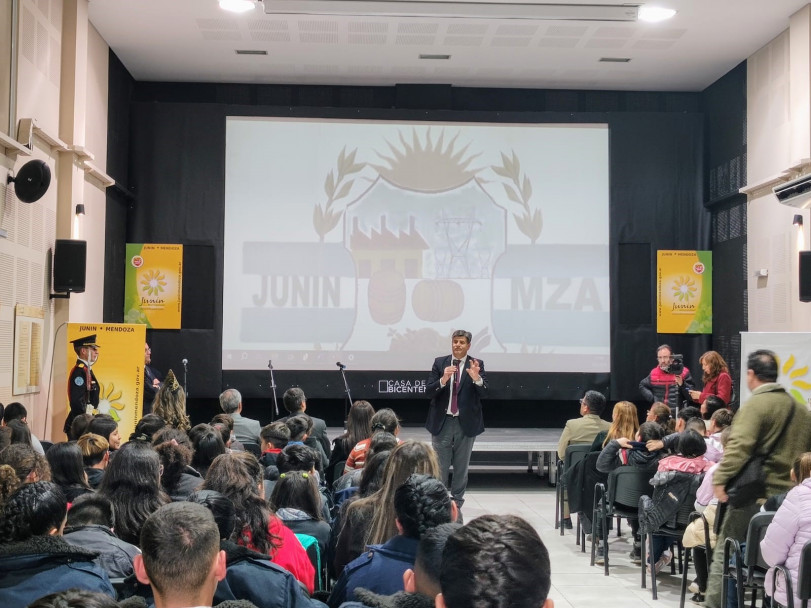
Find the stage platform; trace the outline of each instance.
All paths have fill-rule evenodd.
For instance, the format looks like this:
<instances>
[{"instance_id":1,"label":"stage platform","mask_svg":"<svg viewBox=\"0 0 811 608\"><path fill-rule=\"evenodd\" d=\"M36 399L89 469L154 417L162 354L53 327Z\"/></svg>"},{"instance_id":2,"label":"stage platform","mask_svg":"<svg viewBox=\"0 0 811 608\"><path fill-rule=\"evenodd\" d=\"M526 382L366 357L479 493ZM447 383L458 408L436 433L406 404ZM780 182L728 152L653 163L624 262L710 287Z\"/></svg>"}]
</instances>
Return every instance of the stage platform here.
<instances>
[{"instance_id":1,"label":"stage platform","mask_svg":"<svg viewBox=\"0 0 811 608\"><path fill-rule=\"evenodd\" d=\"M556 452L562 429L538 428L487 428L485 432L477 437L473 449L474 454L478 452L500 453L513 452L523 452L527 454L527 468L530 473L537 462L537 473L542 476L546 468L546 475L552 484L555 480L555 463L557 459ZM405 426L401 428L400 437L404 439L411 439L431 443L431 434L423 426ZM330 440L340 435L344 430L335 426L327 429Z\"/></svg>"}]
</instances>

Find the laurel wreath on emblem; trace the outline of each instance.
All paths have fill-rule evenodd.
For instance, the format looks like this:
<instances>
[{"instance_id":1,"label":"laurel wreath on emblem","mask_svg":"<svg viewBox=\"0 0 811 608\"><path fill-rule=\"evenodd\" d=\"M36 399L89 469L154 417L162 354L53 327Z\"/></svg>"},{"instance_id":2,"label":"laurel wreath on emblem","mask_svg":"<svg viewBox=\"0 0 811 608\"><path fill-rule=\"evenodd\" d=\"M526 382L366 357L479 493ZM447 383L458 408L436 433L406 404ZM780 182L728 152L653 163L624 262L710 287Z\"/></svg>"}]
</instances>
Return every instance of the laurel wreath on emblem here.
<instances>
[{"instance_id":1,"label":"laurel wreath on emblem","mask_svg":"<svg viewBox=\"0 0 811 608\"><path fill-rule=\"evenodd\" d=\"M324 237L337 226L343 215L344 211L334 209L333 204L344 198L350 193L354 180L346 178L359 172L365 167L365 163L355 163L356 149L347 154L344 146L338 157L335 170L330 170L325 179L324 190L328 200L322 205L316 204L313 214L313 225L321 243L324 241Z\"/></svg>"},{"instance_id":2,"label":"laurel wreath on emblem","mask_svg":"<svg viewBox=\"0 0 811 608\"><path fill-rule=\"evenodd\" d=\"M523 210L520 214L514 212L513 217L519 230L529 238L534 245L543 230L543 220L540 208L532 209L530 202L533 193L531 182L526 174L521 178L520 161L513 150L511 158L501 152L502 166L492 165L491 169L498 175L511 181L511 183L501 182L508 198L513 202L521 205Z\"/></svg>"}]
</instances>

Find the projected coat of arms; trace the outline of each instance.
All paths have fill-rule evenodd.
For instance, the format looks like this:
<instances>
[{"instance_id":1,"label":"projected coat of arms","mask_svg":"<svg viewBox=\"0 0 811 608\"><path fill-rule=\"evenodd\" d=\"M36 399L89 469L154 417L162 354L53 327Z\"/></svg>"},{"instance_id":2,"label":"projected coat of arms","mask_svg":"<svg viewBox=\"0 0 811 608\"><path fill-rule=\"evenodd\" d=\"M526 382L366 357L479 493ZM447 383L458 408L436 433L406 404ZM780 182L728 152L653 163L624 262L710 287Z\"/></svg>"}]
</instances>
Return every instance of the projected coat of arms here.
<instances>
[{"instance_id":1,"label":"projected coat of arms","mask_svg":"<svg viewBox=\"0 0 811 608\"><path fill-rule=\"evenodd\" d=\"M521 153L512 148L488 149L460 127L415 127L398 125L372 145L343 145L328 165L324 154L313 152L313 166L322 167L316 190L311 185L305 190L310 197L309 239L305 225L296 226L296 238L285 238L270 221L265 230L274 237L260 240L244 236L240 253L240 310L230 326L238 332L239 345L229 346L229 315L224 311L224 368L250 369L274 354L280 367L311 367L330 354L341 353L359 368L386 368L385 354L401 353L423 365L426 354L447 351L450 331L461 326L474 332L473 352L502 354L505 363L532 352L560 362L576 356L582 369L584 356L595 358L594 369L608 365L608 288L607 225L603 243L587 234L578 242L578 229L568 227L544 240L546 207L556 218L570 201L550 200L534 182L540 174L522 164ZM228 309L228 201L226 220L226 293L223 307ZM305 200L297 200L289 211L302 217ZM284 218L286 206L276 210Z\"/></svg>"}]
</instances>

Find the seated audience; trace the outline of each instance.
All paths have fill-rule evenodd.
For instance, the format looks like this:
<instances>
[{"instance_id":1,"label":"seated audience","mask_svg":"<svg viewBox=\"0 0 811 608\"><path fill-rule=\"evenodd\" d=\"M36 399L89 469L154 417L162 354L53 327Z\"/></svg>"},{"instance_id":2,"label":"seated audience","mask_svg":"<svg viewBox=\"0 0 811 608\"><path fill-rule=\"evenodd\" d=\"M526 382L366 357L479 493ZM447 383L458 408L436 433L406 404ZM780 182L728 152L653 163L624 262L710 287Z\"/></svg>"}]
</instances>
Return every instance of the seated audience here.
<instances>
[{"instance_id":1,"label":"seated audience","mask_svg":"<svg viewBox=\"0 0 811 608\"><path fill-rule=\"evenodd\" d=\"M226 449L222 439L222 434L207 424L198 424L189 431L188 435L193 447L191 466L204 478L211 464L216 457L226 453Z\"/></svg>"},{"instance_id":2,"label":"seated audience","mask_svg":"<svg viewBox=\"0 0 811 608\"><path fill-rule=\"evenodd\" d=\"M312 432L314 427L312 418L302 412L293 416L288 417L284 422L288 427L291 435L287 445L306 445L316 452L318 456L316 463L316 468L322 476L323 474L323 469L327 462L327 457L320 443L316 441L309 441Z\"/></svg>"},{"instance_id":3,"label":"seated audience","mask_svg":"<svg viewBox=\"0 0 811 608\"><path fill-rule=\"evenodd\" d=\"M798 485L789 491L774 516L760 545L761 552L764 560L770 567L766 577L765 588L769 594L773 588L774 566L784 565L791 575L794 606L801 606L798 594L800 558L804 545L811 540L811 452L805 452L797 459L796 468L792 466L792 478ZM783 578L779 576L773 598L783 606L787 605L789 599Z\"/></svg>"},{"instance_id":4,"label":"seated audience","mask_svg":"<svg viewBox=\"0 0 811 608\"><path fill-rule=\"evenodd\" d=\"M663 434L666 435L675 432L675 422L671 416L671 408L662 402L655 402L650 407L645 421L652 422L657 422L663 429Z\"/></svg>"},{"instance_id":5,"label":"seated audience","mask_svg":"<svg viewBox=\"0 0 811 608\"><path fill-rule=\"evenodd\" d=\"M695 419L701 420L699 408L691 406L680 408L676 421L674 432L665 436L662 440L652 440L646 446L650 452L664 449L671 453L676 453L680 439L680 435L687 427L688 421ZM694 422L693 428L703 436L706 434L706 424L702 430L697 422Z\"/></svg>"},{"instance_id":6,"label":"seated audience","mask_svg":"<svg viewBox=\"0 0 811 608\"><path fill-rule=\"evenodd\" d=\"M2 424L9 427L9 423L15 420L18 420L24 423L30 434L30 443L38 454L44 455L44 450L40 441L33 433L30 433L30 428L27 423L27 411L24 405L18 402L13 402L6 405L2 414Z\"/></svg>"},{"instance_id":7,"label":"seated audience","mask_svg":"<svg viewBox=\"0 0 811 608\"><path fill-rule=\"evenodd\" d=\"M3 504L0 514L0 605L11 607L26 606L42 596L71 588L102 592L115 598L115 592L105 572L92 561L97 554L66 542L61 536L67 511L67 500L56 484L46 481L38 481L21 485Z\"/></svg>"},{"instance_id":8,"label":"seated audience","mask_svg":"<svg viewBox=\"0 0 811 608\"><path fill-rule=\"evenodd\" d=\"M87 477L88 483L92 489L97 489L100 484L109 461L109 445L106 439L102 436L91 433L84 433L77 441L77 445L81 451L84 471Z\"/></svg>"},{"instance_id":9,"label":"seated audience","mask_svg":"<svg viewBox=\"0 0 811 608\"><path fill-rule=\"evenodd\" d=\"M380 489L372 495L355 501L347 508L336 546L334 562L336 574L340 575L346 565L360 555L367 544L381 544L397 534L393 505L395 491L411 474L418 473L439 477L439 467L436 453L429 444L409 440L397 445L387 460L383 475L383 483Z\"/></svg>"},{"instance_id":10,"label":"seated audience","mask_svg":"<svg viewBox=\"0 0 811 608\"><path fill-rule=\"evenodd\" d=\"M287 527L297 534L305 534L313 537L318 541L321 556L325 556L330 534L330 525L324 519L322 511L322 500L318 490L318 486L314 476L308 472L290 471L281 474L273 489L270 501L271 508Z\"/></svg>"},{"instance_id":11,"label":"seated audience","mask_svg":"<svg viewBox=\"0 0 811 608\"><path fill-rule=\"evenodd\" d=\"M157 393L152 408L152 412L162 418L168 426L184 431L188 431L191 427L188 415L186 413L186 397L185 392L177 380L171 368L167 373L163 383Z\"/></svg>"},{"instance_id":12,"label":"seated audience","mask_svg":"<svg viewBox=\"0 0 811 608\"><path fill-rule=\"evenodd\" d=\"M10 444L23 444L33 446L32 439L32 435L27 423L21 420L16 419L9 422L6 426L11 431L10 438ZM40 454L44 454L44 450L43 452Z\"/></svg>"},{"instance_id":13,"label":"seated audience","mask_svg":"<svg viewBox=\"0 0 811 608\"><path fill-rule=\"evenodd\" d=\"M79 496L69 509L63 537L68 543L99 553L94 561L105 570L110 578L125 578L133 574L133 559L140 551L137 547L116 537L113 531L115 527L115 516L112 503L105 497L94 494Z\"/></svg>"},{"instance_id":14,"label":"seated audience","mask_svg":"<svg viewBox=\"0 0 811 608\"><path fill-rule=\"evenodd\" d=\"M316 450L306 445L293 443L287 445L277 457L277 467L280 474L292 471L298 471L310 473L315 477L321 497L321 507L324 520L329 521L332 505L331 498L325 486L320 483L320 478L316 469L318 458ZM269 481L265 483L265 494L266 500L270 500L270 496L276 482Z\"/></svg>"},{"instance_id":15,"label":"seated audience","mask_svg":"<svg viewBox=\"0 0 811 608\"><path fill-rule=\"evenodd\" d=\"M233 503L219 492L208 490L201 490L189 496L188 501L202 505L211 511L219 531L221 551L225 552L226 566L226 576L218 583L214 598L215 603L231 600L246 600L261 608L277 608L281 607L304 608L311 606L322 606L317 602L312 602L294 576L285 569L270 561L267 556L250 550L231 541L235 529L236 513Z\"/></svg>"},{"instance_id":16,"label":"seated audience","mask_svg":"<svg viewBox=\"0 0 811 608\"><path fill-rule=\"evenodd\" d=\"M261 455L259 459L260 463L264 468L264 479L274 481L278 479L279 473L277 462L278 456L288 443L290 439L290 431L288 427L285 423L276 421L262 428L260 432L260 443Z\"/></svg>"},{"instance_id":17,"label":"seated audience","mask_svg":"<svg viewBox=\"0 0 811 608\"><path fill-rule=\"evenodd\" d=\"M273 562L288 570L312 593L314 586L314 569L304 549L292 531L284 525L268 506L262 495L262 467L254 456L247 452L220 455L213 461L202 488L219 492L234 502L237 515L235 534L236 542L254 551L268 555Z\"/></svg>"},{"instance_id":18,"label":"seated audience","mask_svg":"<svg viewBox=\"0 0 811 608\"><path fill-rule=\"evenodd\" d=\"M53 445L45 455L50 467L52 481L57 484L65 495L69 505L73 503L76 498L93 491L87 480L87 476L84 470L83 458L81 450L75 442L61 442Z\"/></svg>"},{"instance_id":19,"label":"seated audience","mask_svg":"<svg viewBox=\"0 0 811 608\"><path fill-rule=\"evenodd\" d=\"M143 553L135 557L134 568L138 581L151 587L156 608L173 608L181 606L211 606L218 583L226 576L225 554L220 549L219 531L210 511L201 505L188 502L177 502L162 506L144 522L140 540Z\"/></svg>"},{"instance_id":20,"label":"seated audience","mask_svg":"<svg viewBox=\"0 0 811 608\"><path fill-rule=\"evenodd\" d=\"M331 487L337 477L334 469L340 464L346 461L352 448L360 441L372 435L371 419L374 414L374 408L367 400L357 400L351 406L347 418L346 429L343 434L336 438L332 444L332 453L325 473L327 486Z\"/></svg>"},{"instance_id":21,"label":"seated audience","mask_svg":"<svg viewBox=\"0 0 811 608\"><path fill-rule=\"evenodd\" d=\"M153 438L154 434L166 426L166 421L156 414L151 413L143 416L136 424L134 432L130 435L129 440L132 441L136 440L151 443Z\"/></svg>"},{"instance_id":22,"label":"seated audience","mask_svg":"<svg viewBox=\"0 0 811 608\"><path fill-rule=\"evenodd\" d=\"M219 424L225 425L228 431L229 438L224 440L226 447L234 451L245 451L244 445L236 439L234 432L234 419L230 414L220 413L213 417L210 424L215 428Z\"/></svg>"},{"instance_id":23,"label":"seated audience","mask_svg":"<svg viewBox=\"0 0 811 608\"><path fill-rule=\"evenodd\" d=\"M550 555L537 533L529 523L519 517L510 515L484 515L463 526L447 539L443 553L440 574L441 593L436 596L436 608L553 608L553 601L547 598L551 587Z\"/></svg>"},{"instance_id":24,"label":"seated audience","mask_svg":"<svg viewBox=\"0 0 811 608\"><path fill-rule=\"evenodd\" d=\"M114 459L108 465L98 490L99 494L108 498L114 507L116 525L115 532L118 537L131 544L138 545L141 528L148 517L161 506L170 502L170 497L160 488L160 458L151 445L137 440L122 445Z\"/></svg>"},{"instance_id":25,"label":"seated audience","mask_svg":"<svg viewBox=\"0 0 811 608\"><path fill-rule=\"evenodd\" d=\"M87 428L87 432L96 434L105 438L108 442L111 455L121 447L121 438L118 428L118 424L109 414L97 414L90 422Z\"/></svg>"},{"instance_id":26,"label":"seated audience","mask_svg":"<svg viewBox=\"0 0 811 608\"><path fill-rule=\"evenodd\" d=\"M451 522L457 518L457 505L450 498L447 489L441 481L431 476L414 474L410 476L395 492L394 501L395 523L398 533L382 544L369 545L367 551L347 565L333 588L328 603L331 607L336 608L344 601L354 599L354 588L360 587L379 594L390 595L402 589L404 572L414 565L419 540L426 531L438 525Z\"/></svg>"},{"instance_id":27,"label":"seated audience","mask_svg":"<svg viewBox=\"0 0 811 608\"><path fill-rule=\"evenodd\" d=\"M51 470L45 457L36 452L32 446L25 444L12 444L5 448L0 453L0 465L8 465L13 470L19 484L29 483L39 481L50 481L51 477Z\"/></svg>"},{"instance_id":28,"label":"seated audience","mask_svg":"<svg viewBox=\"0 0 811 608\"><path fill-rule=\"evenodd\" d=\"M29 604L27 608L119 608L119 603L109 596L103 593L88 591L77 589L70 589L63 591L49 594Z\"/></svg>"},{"instance_id":29,"label":"seated audience","mask_svg":"<svg viewBox=\"0 0 811 608\"><path fill-rule=\"evenodd\" d=\"M372 437L376 432L385 432L390 433L396 437L399 433L400 429L399 421L394 411L388 408L376 411L371 420L372 436L371 436L360 441L353 447L348 456L344 468L344 475L354 469L362 469Z\"/></svg>"},{"instance_id":30,"label":"seated audience","mask_svg":"<svg viewBox=\"0 0 811 608\"><path fill-rule=\"evenodd\" d=\"M159 444L154 447L159 456L162 468L161 479L161 485L163 489L170 497L172 501L185 501L189 494L196 490L203 482L202 476L190 466L192 461L192 453L190 449L172 440Z\"/></svg>"},{"instance_id":31,"label":"seated audience","mask_svg":"<svg viewBox=\"0 0 811 608\"><path fill-rule=\"evenodd\" d=\"M371 439L368 450L365 457L366 462L375 454L381 451L392 451L400 441L392 434L387 432L382 431L374 434ZM350 488L358 486L362 472L365 467L365 463L362 469L355 469L338 478L334 483L333 487L336 494Z\"/></svg>"},{"instance_id":32,"label":"seated audience","mask_svg":"<svg viewBox=\"0 0 811 608\"><path fill-rule=\"evenodd\" d=\"M700 411L702 419L706 421L710 420L715 412L727 408L726 404L718 397L714 395L710 395L700 404Z\"/></svg>"},{"instance_id":33,"label":"seated audience","mask_svg":"<svg viewBox=\"0 0 811 608\"><path fill-rule=\"evenodd\" d=\"M716 411L712 414L707 431L707 437L704 439L707 444L707 451L704 457L713 462L720 462L723 455L723 445L721 441L721 434L724 429L731 427L733 416L733 411L724 408Z\"/></svg>"},{"instance_id":34,"label":"seated audience","mask_svg":"<svg viewBox=\"0 0 811 608\"><path fill-rule=\"evenodd\" d=\"M626 401L621 401L615 404L612 414L612 421L607 431L602 431L598 433L592 443L591 450L594 451L602 450L608 442L615 439L635 437L639 426L639 422L636 407L633 403Z\"/></svg>"},{"instance_id":35,"label":"seated audience","mask_svg":"<svg viewBox=\"0 0 811 608\"><path fill-rule=\"evenodd\" d=\"M68 434L68 439L74 441L78 440L83 435L87 432L90 421L94 418L93 414L84 413L76 416L71 424L70 432Z\"/></svg>"}]
</instances>

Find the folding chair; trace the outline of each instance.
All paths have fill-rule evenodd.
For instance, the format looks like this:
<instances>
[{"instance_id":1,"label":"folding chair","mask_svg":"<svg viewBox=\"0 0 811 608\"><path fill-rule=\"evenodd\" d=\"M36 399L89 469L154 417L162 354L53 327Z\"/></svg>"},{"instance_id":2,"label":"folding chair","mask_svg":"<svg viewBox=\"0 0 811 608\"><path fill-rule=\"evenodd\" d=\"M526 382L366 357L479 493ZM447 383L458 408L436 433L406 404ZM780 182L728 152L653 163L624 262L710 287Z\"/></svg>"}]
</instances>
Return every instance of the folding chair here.
<instances>
[{"instance_id":1,"label":"folding chair","mask_svg":"<svg viewBox=\"0 0 811 608\"><path fill-rule=\"evenodd\" d=\"M322 552L318 540L313 536L306 534L295 534L304 548L315 570L314 586L315 590L327 590L328 586L328 577L326 569L326 562L322 558Z\"/></svg>"},{"instance_id":2,"label":"folding chair","mask_svg":"<svg viewBox=\"0 0 811 608\"><path fill-rule=\"evenodd\" d=\"M794 597L793 586L791 575L784 565L779 565L774 568L774 574L771 592L772 604L772 608L794 608ZM801 601L801 608L808 608L809 599L811 599L811 541L807 541L801 552L798 572L797 591L797 596ZM785 582L784 586L787 596L787 604L783 605L774 599L778 578L783 578Z\"/></svg>"},{"instance_id":3,"label":"folding chair","mask_svg":"<svg viewBox=\"0 0 811 608\"><path fill-rule=\"evenodd\" d=\"M564 514L564 508L566 500L565 489L564 475L566 471L584 458L587 453L589 453L591 444L586 443L570 444L566 450L563 460L558 460L557 465L556 505L555 524L556 529L560 528L560 535L563 536L565 527L563 524ZM578 517L576 536L579 544L580 532L580 522Z\"/></svg>"},{"instance_id":4,"label":"folding chair","mask_svg":"<svg viewBox=\"0 0 811 608\"><path fill-rule=\"evenodd\" d=\"M688 584L688 576L690 559L695 549L702 548L706 553L707 577L709 577L709 566L712 562L713 550L710 543L710 526L705 516L701 513L694 511L689 515L689 524L695 520L701 519L703 523L705 543L704 545L699 545L693 548L688 547L684 548L684 560L680 593L680 608L684 608Z\"/></svg>"},{"instance_id":5,"label":"folding chair","mask_svg":"<svg viewBox=\"0 0 811 608\"><path fill-rule=\"evenodd\" d=\"M602 535L605 539L604 546L604 575L609 576L608 525L609 519L614 517L635 520L639 518L637 505L641 496L645 495L650 496L653 488L650 484L652 473L648 468L644 468L632 466L621 466L611 471L608 477L607 487L601 483L595 484L594 507L592 526L591 564L595 565L596 548L598 542L597 523L599 517L601 523Z\"/></svg>"},{"instance_id":6,"label":"folding chair","mask_svg":"<svg viewBox=\"0 0 811 608\"><path fill-rule=\"evenodd\" d=\"M751 607L754 608L759 590L765 592L765 576L768 566L763 559L760 549L760 543L765 535L766 531L774 516L775 512L761 512L755 514L750 521L747 532L745 548L741 548L740 542L735 539L727 538L724 544L724 553L722 581L722 606L727 606L727 583L731 580L735 580L738 599L738 607L743 608L745 591L749 589L752 593ZM730 557L734 557L734 564L730 564Z\"/></svg>"}]
</instances>

